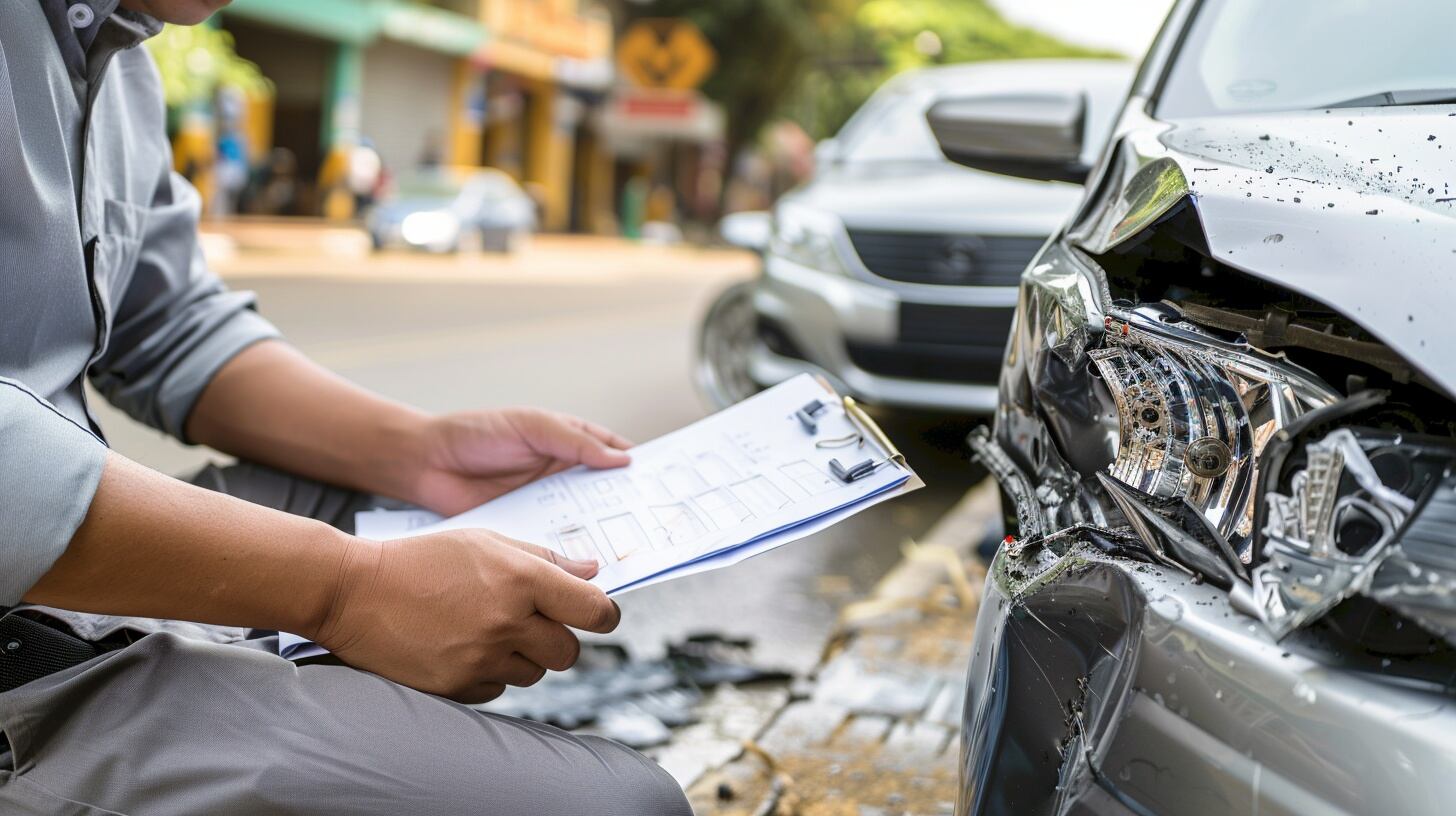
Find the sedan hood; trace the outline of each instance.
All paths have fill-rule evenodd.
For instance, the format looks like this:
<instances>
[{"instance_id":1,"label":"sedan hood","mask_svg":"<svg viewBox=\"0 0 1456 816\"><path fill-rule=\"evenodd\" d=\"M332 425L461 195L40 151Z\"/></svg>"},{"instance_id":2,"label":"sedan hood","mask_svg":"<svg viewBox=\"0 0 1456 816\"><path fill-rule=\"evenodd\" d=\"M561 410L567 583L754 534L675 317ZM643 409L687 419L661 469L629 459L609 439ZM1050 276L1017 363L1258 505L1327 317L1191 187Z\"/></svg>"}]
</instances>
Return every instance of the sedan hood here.
<instances>
[{"instance_id":1,"label":"sedan hood","mask_svg":"<svg viewBox=\"0 0 1456 816\"><path fill-rule=\"evenodd\" d=\"M838 215L849 227L896 230L994 234L1044 237L1056 231L1081 198L1081 187L1069 184L1025 180L971 170L939 160L911 162L853 162L830 166L808 184L787 197L787 201Z\"/></svg>"},{"instance_id":2,"label":"sedan hood","mask_svg":"<svg viewBox=\"0 0 1456 816\"><path fill-rule=\"evenodd\" d=\"M1192 198L1211 253L1218 261L1328 304L1375 335L1448 392L1456 395L1456 322L1452 317L1456 276L1456 105L1212 117L1173 123L1133 122L1112 161L1110 194L1121 199L1101 223L1080 225L1073 240L1096 254L1132 238L1182 201Z\"/></svg>"}]
</instances>

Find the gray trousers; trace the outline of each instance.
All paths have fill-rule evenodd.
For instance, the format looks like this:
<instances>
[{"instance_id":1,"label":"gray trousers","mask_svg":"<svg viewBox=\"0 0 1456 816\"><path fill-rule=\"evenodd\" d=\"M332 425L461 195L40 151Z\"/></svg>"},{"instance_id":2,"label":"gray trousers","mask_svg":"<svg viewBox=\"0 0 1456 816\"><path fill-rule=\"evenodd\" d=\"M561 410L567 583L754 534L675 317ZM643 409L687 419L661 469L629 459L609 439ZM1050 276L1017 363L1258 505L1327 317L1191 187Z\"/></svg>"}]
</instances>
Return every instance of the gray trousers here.
<instances>
[{"instance_id":1,"label":"gray trousers","mask_svg":"<svg viewBox=\"0 0 1456 816\"><path fill-rule=\"evenodd\" d=\"M387 816L554 816L559 815L690 816L691 810L676 782L648 758L609 740L575 736L549 726L477 711L341 665L297 665L277 657L274 638L222 645L162 631L89 662L0 694L0 725L10 749L0 751L0 813L21 815L230 816L353 814ZM249 499L347 526L362 497L247 465L206 471L193 481Z\"/></svg>"}]
</instances>

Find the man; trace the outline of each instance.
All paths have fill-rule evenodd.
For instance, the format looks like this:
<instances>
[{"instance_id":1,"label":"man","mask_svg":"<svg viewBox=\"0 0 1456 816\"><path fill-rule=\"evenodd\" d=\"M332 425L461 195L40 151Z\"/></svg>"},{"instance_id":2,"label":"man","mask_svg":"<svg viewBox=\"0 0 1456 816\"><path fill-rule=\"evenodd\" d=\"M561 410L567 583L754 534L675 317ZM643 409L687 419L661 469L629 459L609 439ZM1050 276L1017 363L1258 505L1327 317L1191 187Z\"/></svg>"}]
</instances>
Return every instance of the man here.
<instances>
[{"instance_id":1,"label":"man","mask_svg":"<svg viewBox=\"0 0 1456 816\"><path fill-rule=\"evenodd\" d=\"M279 341L245 294L228 293L205 268L196 243L197 195L171 171L159 78L140 42L166 22L198 24L226 0L87 0L6 0L0 11L0 609L10 608L0 626L0 812L7 814L686 814L680 789L654 764L618 745L465 708L574 663L579 645L568 627L606 633L618 623L617 607L586 580L597 569L479 530L380 544L358 539L322 522L345 523L363 494L385 494L451 514L572 464L609 468L627 463L626 441L597 426L541 411L513 410L431 417L369 394L323 371ZM209 486L255 499L255 503L161 476L107 451L85 402L83 377L130 415L177 436L259 463L204 474ZM316 639L349 665L296 666L275 656L273 639L232 642L244 631L168 621L298 632Z\"/></svg>"}]
</instances>

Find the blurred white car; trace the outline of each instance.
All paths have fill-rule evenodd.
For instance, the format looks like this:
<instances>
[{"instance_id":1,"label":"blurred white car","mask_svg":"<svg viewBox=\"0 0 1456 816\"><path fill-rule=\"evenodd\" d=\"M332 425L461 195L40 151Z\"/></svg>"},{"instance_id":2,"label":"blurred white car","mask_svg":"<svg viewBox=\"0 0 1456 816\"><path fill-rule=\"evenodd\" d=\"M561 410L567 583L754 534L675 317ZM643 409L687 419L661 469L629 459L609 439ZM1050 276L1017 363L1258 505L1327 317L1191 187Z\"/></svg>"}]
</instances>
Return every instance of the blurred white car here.
<instances>
[{"instance_id":1,"label":"blurred white car","mask_svg":"<svg viewBox=\"0 0 1456 816\"><path fill-rule=\"evenodd\" d=\"M704 321L697 378L707 400L721 406L805 371L827 376L839 389L869 403L963 412L987 412L996 405L996 381L1023 268L1082 197L1081 184L1133 79L1133 65L1118 60L1029 60L938 67L902 74L877 91L835 138L819 145L817 174L808 184L783 197L771 215L738 213L722 225L725 238L764 253L764 274L756 283L727 292ZM939 102L993 103L1006 99L1072 101L1077 119L1066 124L1084 137L1086 155L1071 157L1059 172L1036 180L965 168L946 159L927 125L926 112Z\"/></svg>"},{"instance_id":2,"label":"blurred white car","mask_svg":"<svg viewBox=\"0 0 1456 816\"><path fill-rule=\"evenodd\" d=\"M370 211L365 221L376 249L400 246L442 253L473 249L500 252L512 252L521 246L537 225L536 204L509 175L496 169L441 167L408 177L399 182L393 194Z\"/></svg>"}]
</instances>

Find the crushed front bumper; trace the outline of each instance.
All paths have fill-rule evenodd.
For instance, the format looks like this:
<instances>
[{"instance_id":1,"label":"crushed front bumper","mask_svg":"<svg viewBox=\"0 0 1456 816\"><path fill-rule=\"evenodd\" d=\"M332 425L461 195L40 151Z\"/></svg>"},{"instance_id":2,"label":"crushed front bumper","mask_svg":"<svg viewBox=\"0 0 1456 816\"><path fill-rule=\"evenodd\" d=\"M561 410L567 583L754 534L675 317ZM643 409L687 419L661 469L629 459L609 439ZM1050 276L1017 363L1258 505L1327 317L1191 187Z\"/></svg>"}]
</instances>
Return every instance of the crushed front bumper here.
<instances>
[{"instance_id":1,"label":"crushed front bumper","mask_svg":"<svg viewBox=\"0 0 1456 816\"><path fill-rule=\"evenodd\" d=\"M1388 674L1390 660L1356 657L1305 632L1277 643L1264 627L1232 606L1229 594L1172 568L1109 555L1088 541L1101 536L1091 531L1065 537L1065 550L1012 557L1004 547L993 564L978 620L962 740L963 788L959 814L1202 814L1443 813L1456 793L1456 707L1440 679L1420 681Z\"/></svg>"}]
</instances>

